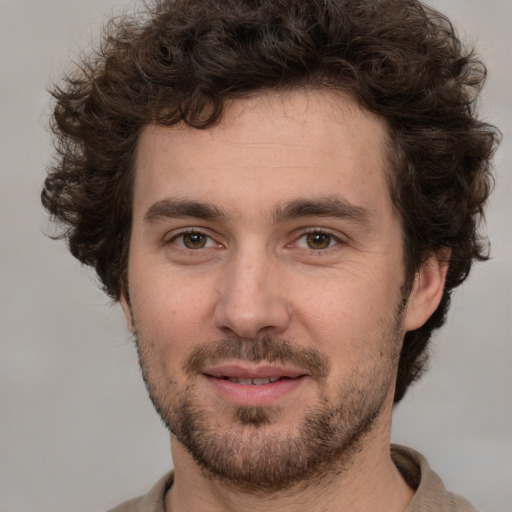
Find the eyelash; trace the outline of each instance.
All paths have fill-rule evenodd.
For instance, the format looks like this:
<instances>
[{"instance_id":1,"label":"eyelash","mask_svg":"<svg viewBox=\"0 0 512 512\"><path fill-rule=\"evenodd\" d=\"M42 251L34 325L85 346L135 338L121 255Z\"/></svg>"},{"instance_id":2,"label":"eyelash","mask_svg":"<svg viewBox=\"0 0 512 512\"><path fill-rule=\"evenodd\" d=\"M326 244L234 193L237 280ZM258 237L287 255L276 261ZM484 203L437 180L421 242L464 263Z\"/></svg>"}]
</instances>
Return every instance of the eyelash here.
<instances>
[{"instance_id":1,"label":"eyelash","mask_svg":"<svg viewBox=\"0 0 512 512\"><path fill-rule=\"evenodd\" d=\"M172 245L176 249L185 252L194 252L200 249L206 248L210 248L214 246L218 248L222 246L222 244L217 243L211 236L200 229L190 229L176 234L169 240L165 242L165 245ZM194 248L186 247L185 243L183 240L187 235L191 236L192 235L203 237L206 239L205 246ZM183 241L181 245L176 242L180 239Z\"/></svg>"},{"instance_id":2,"label":"eyelash","mask_svg":"<svg viewBox=\"0 0 512 512\"><path fill-rule=\"evenodd\" d=\"M314 253L322 253L344 242L337 236L325 230L312 228L302 233L294 239L294 241L286 245L286 248L296 248L308 250ZM175 249L185 253L189 253L213 247L217 248L221 248L222 244L216 242L211 236L200 229L190 229L174 235L170 240L165 242L166 245L172 245ZM299 247L299 241L306 238L311 235L312 235L328 238L328 245L325 247ZM194 248L188 247L185 245L184 238L188 235L194 235L205 238L205 245ZM181 238L181 244L176 243Z\"/></svg>"},{"instance_id":3,"label":"eyelash","mask_svg":"<svg viewBox=\"0 0 512 512\"><path fill-rule=\"evenodd\" d=\"M299 247L299 248L307 250L317 254L322 253L342 243L342 241L339 237L328 231L321 229L316 228L312 228L300 234L292 243L287 245L287 247L298 247L298 243L302 239L307 239L307 237L311 235L320 236L328 238L328 243L327 247L314 248L310 247Z\"/></svg>"}]
</instances>

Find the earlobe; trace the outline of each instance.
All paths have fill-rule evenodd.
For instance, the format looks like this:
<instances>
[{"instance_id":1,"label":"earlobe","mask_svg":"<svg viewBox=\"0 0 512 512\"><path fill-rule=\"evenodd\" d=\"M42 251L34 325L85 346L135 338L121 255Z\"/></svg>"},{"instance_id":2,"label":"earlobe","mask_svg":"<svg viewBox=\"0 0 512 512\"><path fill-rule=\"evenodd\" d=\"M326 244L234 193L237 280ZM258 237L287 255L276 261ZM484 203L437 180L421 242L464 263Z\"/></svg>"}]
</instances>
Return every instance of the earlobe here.
<instances>
[{"instance_id":1,"label":"earlobe","mask_svg":"<svg viewBox=\"0 0 512 512\"><path fill-rule=\"evenodd\" d=\"M438 251L427 259L421 266L416 274L414 283L408 301L404 325L406 331L411 331L420 328L428 319L433 314L442 298L451 252L449 249L443 249Z\"/></svg>"},{"instance_id":2,"label":"earlobe","mask_svg":"<svg viewBox=\"0 0 512 512\"><path fill-rule=\"evenodd\" d=\"M135 327L133 321L133 317L131 307L124 291L122 291L120 298L120 303L124 313L128 329L133 334L135 334Z\"/></svg>"}]
</instances>

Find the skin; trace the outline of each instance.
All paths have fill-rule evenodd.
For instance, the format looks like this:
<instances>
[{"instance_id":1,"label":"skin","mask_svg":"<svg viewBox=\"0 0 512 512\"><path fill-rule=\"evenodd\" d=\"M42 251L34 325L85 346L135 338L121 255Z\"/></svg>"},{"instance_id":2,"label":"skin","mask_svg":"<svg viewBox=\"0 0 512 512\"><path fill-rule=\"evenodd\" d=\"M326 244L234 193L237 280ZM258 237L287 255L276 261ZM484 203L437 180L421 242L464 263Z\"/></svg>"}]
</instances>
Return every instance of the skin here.
<instances>
[{"instance_id":1,"label":"skin","mask_svg":"<svg viewBox=\"0 0 512 512\"><path fill-rule=\"evenodd\" d=\"M300 510L403 511L413 495L390 459L389 444L395 376L403 334L422 325L435 309L442 295L446 266L434 255L420 268L409 296L403 297L404 274L401 225L390 199L386 178L386 126L382 119L358 107L351 99L338 93L302 90L284 94L262 93L252 98L233 101L219 125L205 131L179 125L172 127L147 126L140 138L136 163L132 232L128 270L129 298L121 297L129 328L136 336L142 368L153 402L175 435L170 436L176 477L166 497L166 511ZM312 433L305 431L306 417L328 412L334 417L328 449L314 471L297 480L280 483L265 476L277 466L284 466L292 441L306 448ZM220 446L212 461L224 458L233 475L223 475L192 456L183 410L188 410L208 440ZM221 375L244 378L271 376L272 372L289 377L271 385L257 386L226 380ZM274 340L277 347L288 346L291 355L273 360L264 340ZM319 372L302 356L308 353L319 357ZM205 355L195 367L190 361L202 350ZM223 341L231 348L219 353ZM263 361L254 355L263 349Z\"/></svg>"}]
</instances>

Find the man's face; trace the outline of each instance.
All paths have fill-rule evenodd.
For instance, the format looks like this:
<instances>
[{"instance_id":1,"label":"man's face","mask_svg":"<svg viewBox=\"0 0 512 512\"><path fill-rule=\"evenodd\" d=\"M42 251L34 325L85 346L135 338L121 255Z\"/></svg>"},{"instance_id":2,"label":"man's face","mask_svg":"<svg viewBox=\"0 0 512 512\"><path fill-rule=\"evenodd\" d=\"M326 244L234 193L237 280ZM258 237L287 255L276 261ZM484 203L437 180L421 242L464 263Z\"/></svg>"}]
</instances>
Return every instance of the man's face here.
<instances>
[{"instance_id":1,"label":"man's face","mask_svg":"<svg viewBox=\"0 0 512 512\"><path fill-rule=\"evenodd\" d=\"M386 177L384 122L345 97L324 92L297 92L284 95L266 94L233 102L220 124L206 131L185 127L147 127L141 136L136 162L133 219L128 274L130 304L122 300L129 324L136 335L142 369L152 400L175 437L176 447L219 478L252 489L277 489L292 485L325 467L345 464L363 445L388 434L396 369L403 333L410 322L403 294L404 274L400 223L390 201Z\"/></svg>"}]
</instances>

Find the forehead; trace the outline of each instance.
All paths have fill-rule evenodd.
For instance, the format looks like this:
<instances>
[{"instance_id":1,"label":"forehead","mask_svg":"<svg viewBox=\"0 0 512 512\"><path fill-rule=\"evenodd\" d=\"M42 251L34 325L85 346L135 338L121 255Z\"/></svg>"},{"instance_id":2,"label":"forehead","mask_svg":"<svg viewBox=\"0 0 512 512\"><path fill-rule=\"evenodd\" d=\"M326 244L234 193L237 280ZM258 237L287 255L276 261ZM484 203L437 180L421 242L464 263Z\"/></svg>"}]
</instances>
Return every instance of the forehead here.
<instances>
[{"instance_id":1,"label":"forehead","mask_svg":"<svg viewBox=\"0 0 512 512\"><path fill-rule=\"evenodd\" d=\"M288 201L300 199L306 195L324 196L338 193L365 207L390 206L386 175L388 164L386 147L388 137L385 121L359 106L346 95L334 92L304 90L284 93L268 92L244 100L235 100L228 104L220 123L206 130L193 129L183 124L170 127L147 126L140 137L136 160L135 197L134 206L136 211L168 196L218 202L229 208L251 209L255 212Z\"/></svg>"}]
</instances>

